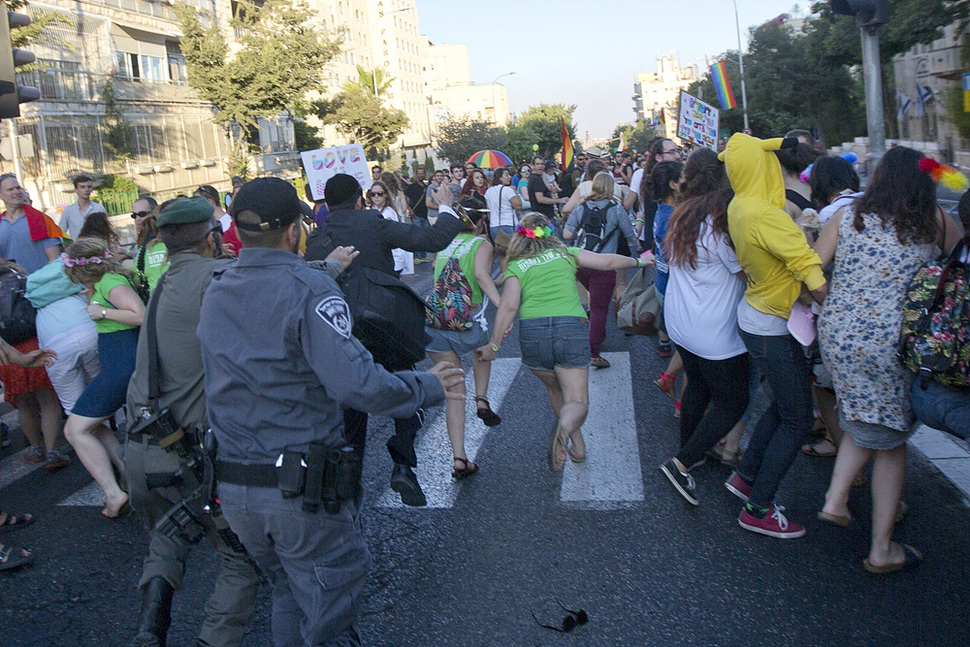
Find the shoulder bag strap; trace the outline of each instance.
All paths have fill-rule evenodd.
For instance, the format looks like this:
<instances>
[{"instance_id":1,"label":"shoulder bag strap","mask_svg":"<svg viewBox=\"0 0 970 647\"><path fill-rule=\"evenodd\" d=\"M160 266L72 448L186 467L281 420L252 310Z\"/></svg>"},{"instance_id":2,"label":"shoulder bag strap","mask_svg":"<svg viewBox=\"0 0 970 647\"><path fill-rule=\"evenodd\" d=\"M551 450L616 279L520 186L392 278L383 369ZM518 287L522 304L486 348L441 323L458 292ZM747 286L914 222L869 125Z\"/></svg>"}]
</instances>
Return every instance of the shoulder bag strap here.
<instances>
[{"instance_id":1,"label":"shoulder bag strap","mask_svg":"<svg viewBox=\"0 0 970 647\"><path fill-rule=\"evenodd\" d=\"M148 349L149 370L148 378L149 396L153 409L157 414L160 396L159 373L159 357L157 337L157 327L156 323L158 302L163 289L165 276L163 275L159 280L151 297L145 317L145 321Z\"/></svg>"}]
</instances>

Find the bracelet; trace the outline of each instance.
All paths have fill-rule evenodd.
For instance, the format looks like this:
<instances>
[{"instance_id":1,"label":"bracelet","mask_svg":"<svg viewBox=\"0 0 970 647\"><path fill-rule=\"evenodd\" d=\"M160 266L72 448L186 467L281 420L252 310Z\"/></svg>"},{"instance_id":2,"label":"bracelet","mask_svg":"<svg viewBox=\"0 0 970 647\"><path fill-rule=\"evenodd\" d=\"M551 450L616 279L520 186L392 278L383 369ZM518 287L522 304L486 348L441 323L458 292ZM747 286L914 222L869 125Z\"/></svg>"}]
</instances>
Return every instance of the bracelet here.
<instances>
[{"instance_id":1,"label":"bracelet","mask_svg":"<svg viewBox=\"0 0 970 647\"><path fill-rule=\"evenodd\" d=\"M645 219L639 218L637 218L634 222L645 223Z\"/></svg>"}]
</instances>

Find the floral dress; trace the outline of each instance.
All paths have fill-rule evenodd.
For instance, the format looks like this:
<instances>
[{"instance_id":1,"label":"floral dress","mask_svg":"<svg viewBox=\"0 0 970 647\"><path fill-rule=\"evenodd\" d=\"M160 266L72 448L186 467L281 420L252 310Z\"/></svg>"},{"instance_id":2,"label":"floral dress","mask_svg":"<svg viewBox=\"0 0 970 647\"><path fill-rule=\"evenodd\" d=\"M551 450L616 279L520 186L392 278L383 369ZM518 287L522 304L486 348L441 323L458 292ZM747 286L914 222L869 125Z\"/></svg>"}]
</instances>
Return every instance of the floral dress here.
<instances>
[{"instance_id":1,"label":"floral dress","mask_svg":"<svg viewBox=\"0 0 970 647\"><path fill-rule=\"evenodd\" d=\"M910 434L913 420L909 396L913 376L901 364L896 355L902 321L902 309L906 288L922 264L932 257L935 247L932 243L901 245L893 225L884 225L879 217L870 213L863 214L864 229L860 232L853 226L854 210L849 206L842 217L834 260L834 274L819 322L819 339L823 361L831 373L837 397L841 425L859 446L875 449L891 449L904 443Z\"/></svg>"}]
</instances>

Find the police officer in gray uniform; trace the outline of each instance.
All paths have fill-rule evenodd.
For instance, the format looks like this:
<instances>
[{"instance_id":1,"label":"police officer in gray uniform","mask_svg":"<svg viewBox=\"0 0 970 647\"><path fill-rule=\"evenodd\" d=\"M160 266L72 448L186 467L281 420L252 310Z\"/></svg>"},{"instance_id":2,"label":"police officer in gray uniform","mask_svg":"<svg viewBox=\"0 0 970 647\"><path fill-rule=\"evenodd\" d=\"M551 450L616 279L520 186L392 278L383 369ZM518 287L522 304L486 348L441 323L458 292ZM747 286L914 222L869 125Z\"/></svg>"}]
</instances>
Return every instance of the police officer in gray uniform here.
<instances>
[{"instance_id":1,"label":"police officer in gray uniform","mask_svg":"<svg viewBox=\"0 0 970 647\"><path fill-rule=\"evenodd\" d=\"M206 427L205 394L203 390L203 365L196 332L202 296L215 270L226 266L232 259L221 258L221 230L213 215L213 207L202 197L177 200L165 206L156 221L170 256L171 267L161 280L162 288L146 314L146 324L141 327L134 371L127 395L128 420L137 421L154 413L149 395L149 350L146 338L150 324L155 326L157 338L157 379L160 407L167 407L180 427L193 433L197 426ZM146 429L129 435L124 456L131 501L150 533L149 549L139 586L144 598L136 637L131 645L148 647L165 645L174 590L180 590L191 543L182 533L167 534L154 527L176 504L197 495L197 481L189 475L189 461L198 455L159 446L159 438ZM245 554L229 545L208 515L199 516L207 538L222 557L222 566L213 593L205 605L205 617L198 645L236 646L241 644L247 626L252 617L260 575ZM150 488L149 479L160 484Z\"/></svg>"},{"instance_id":2,"label":"police officer in gray uniform","mask_svg":"<svg viewBox=\"0 0 970 647\"><path fill-rule=\"evenodd\" d=\"M244 247L236 263L217 274L205 293L198 331L204 364L209 423L218 441L216 468L218 492L226 519L273 585L273 632L275 645L360 645L354 626L371 557L360 529L360 456L344 444L342 406L397 418L443 401L446 388L463 381L463 372L446 364L436 365L430 373L400 372L392 374L375 365L370 355L351 334L352 322L348 307L333 280L298 259L300 202L292 185L275 178L258 178L243 186L232 201L231 213Z\"/></svg>"}]
</instances>

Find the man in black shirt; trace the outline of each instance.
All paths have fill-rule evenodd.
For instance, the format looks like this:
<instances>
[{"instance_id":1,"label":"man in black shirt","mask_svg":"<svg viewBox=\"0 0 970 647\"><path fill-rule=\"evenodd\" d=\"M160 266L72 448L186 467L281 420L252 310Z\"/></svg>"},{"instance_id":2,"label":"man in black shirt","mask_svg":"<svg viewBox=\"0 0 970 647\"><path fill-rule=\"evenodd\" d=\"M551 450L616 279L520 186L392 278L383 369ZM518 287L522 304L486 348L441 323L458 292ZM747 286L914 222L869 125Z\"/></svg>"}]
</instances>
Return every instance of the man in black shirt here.
<instances>
[{"instance_id":1,"label":"man in black shirt","mask_svg":"<svg viewBox=\"0 0 970 647\"><path fill-rule=\"evenodd\" d=\"M541 213L552 221L556 219L555 204L563 204L567 203L567 198L553 198L542 177L545 170L545 159L540 156L535 156L532 161L532 173L528 185L529 200L533 211Z\"/></svg>"}]
</instances>

